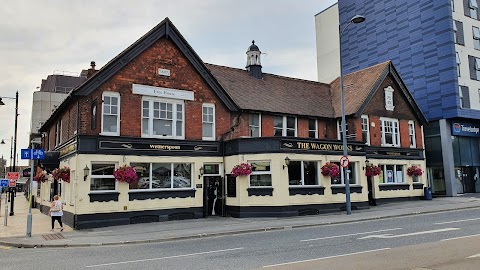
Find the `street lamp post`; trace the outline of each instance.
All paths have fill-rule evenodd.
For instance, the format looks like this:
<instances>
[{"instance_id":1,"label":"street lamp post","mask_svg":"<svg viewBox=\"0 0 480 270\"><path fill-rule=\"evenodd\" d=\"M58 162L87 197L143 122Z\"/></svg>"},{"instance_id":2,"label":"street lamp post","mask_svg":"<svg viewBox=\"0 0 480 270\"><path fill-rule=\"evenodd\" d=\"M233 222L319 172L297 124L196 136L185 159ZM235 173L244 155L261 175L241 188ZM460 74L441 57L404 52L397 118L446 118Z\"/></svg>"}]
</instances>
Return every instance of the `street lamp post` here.
<instances>
[{"instance_id":1,"label":"street lamp post","mask_svg":"<svg viewBox=\"0 0 480 270\"><path fill-rule=\"evenodd\" d=\"M347 157L348 153L347 152L346 125L345 111L344 92L344 81L342 67L341 42L341 38L343 34L349 26L353 23L357 24L365 21L365 17L360 15L356 15L351 18L348 24L340 32L341 25L339 25L339 29L340 33L339 37L340 47L339 53L340 57L340 77L341 95L342 117L342 132L343 152L343 156ZM350 188L349 179L349 174L350 172L348 168L342 168L343 172L345 188L346 200L346 207L347 215L351 214Z\"/></svg>"},{"instance_id":2,"label":"street lamp post","mask_svg":"<svg viewBox=\"0 0 480 270\"><path fill-rule=\"evenodd\" d=\"M15 110L15 114L14 133L13 154L13 171L11 166L10 168L10 172L15 172L16 170L16 152L17 136L18 116L18 92L17 90L15 98L9 97L0 97L0 105L5 105L5 103L3 103L2 98L13 99L15 99L16 103ZM14 215L14 195L13 197L14 192L16 193L15 187L10 189L11 198L10 203L11 201L11 207L9 215L12 216Z\"/></svg>"}]
</instances>

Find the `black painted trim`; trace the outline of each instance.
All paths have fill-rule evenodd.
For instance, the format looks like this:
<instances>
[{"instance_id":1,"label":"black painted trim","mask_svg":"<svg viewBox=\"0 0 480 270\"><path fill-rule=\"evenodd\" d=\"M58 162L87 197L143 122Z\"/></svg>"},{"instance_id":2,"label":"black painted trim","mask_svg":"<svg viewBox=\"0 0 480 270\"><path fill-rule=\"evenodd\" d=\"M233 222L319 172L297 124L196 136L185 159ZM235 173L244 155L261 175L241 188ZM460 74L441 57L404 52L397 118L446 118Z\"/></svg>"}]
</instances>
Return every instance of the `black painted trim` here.
<instances>
[{"instance_id":1,"label":"black painted trim","mask_svg":"<svg viewBox=\"0 0 480 270\"><path fill-rule=\"evenodd\" d=\"M130 191L129 194L129 201L138 200L156 199L177 198L182 198L195 197L195 194L196 190L192 189L190 190L173 190L151 191Z\"/></svg>"},{"instance_id":2,"label":"black painted trim","mask_svg":"<svg viewBox=\"0 0 480 270\"><path fill-rule=\"evenodd\" d=\"M415 196L413 197L403 197L389 198L385 198L375 199L375 200L378 206L378 204L383 204L400 202L411 201L422 200L423 198L423 196Z\"/></svg>"},{"instance_id":3,"label":"black painted trim","mask_svg":"<svg viewBox=\"0 0 480 270\"><path fill-rule=\"evenodd\" d=\"M312 194L324 195L324 193L325 187L321 187L317 186L313 187L301 186L290 186L289 189L289 194L290 196L297 195L314 195Z\"/></svg>"},{"instance_id":4,"label":"black painted trim","mask_svg":"<svg viewBox=\"0 0 480 270\"><path fill-rule=\"evenodd\" d=\"M163 209L153 210L133 211L117 212L101 213L89 214L75 215L71 217L64 216L65 222L73 220L75 223L70 226L75 229L85 229L112 226L151 222L185 219L197 219L203 217L203 207L193 207L191 208L183 208Z\"/></svg>"},{"instance_id":5,"label":"black painted trim","mask_svg":"<svg viewBox=\"0 0 480 270\"><path fill-rule=\"evenodd\" d=\"M332 194L346 194L345 187L346 186L331 186ZM350 193L362 193L363 186L350 186Z\"/></svg>"},{"instance_id":6,"label":"black painted trim","mask_svg":"<svg viewBox=\"0 0 480 270\"><path fill-rule=\"evenodd\" d=\"M334 151L336 150L312 150L298 149L282 147L282 142L293 142L312 143L341 144L341 141L337 140L322 140L305 138L283 137L262 137L258 138L242 138L226 141L224 146L225 152L225 156L228 156L242 154L276 153L288 153L311 154L334 155L342 155L342 150ZM348 155L365 156L365 145L360 142L348 142L348 145L353 147L353 149L361 148L361 150L355 151L348 151Z\"/></svg>"},{"instance_id":7,"label":"black painted trim","mask_svg":"<svg viewBox=\"0 0 480 270\"><path fill-rule=\"evenodd\" d=\"M117 201L118 203L119 192L96 192L94 193L90 193L88 194L90 198L90 202L100 202Z\"/></svg>"},{"instance_id":8,"label":"black painted trim","mask_svg":"<svg viewBox=\"0 0 480 270\"><path fill-rule=\"evenodd\" d=\"M413 188L414 190L423 189L424 184L422 183L413 183Z\"/></svg>"},{"instance_id":9,"label":"black painted trim","mask_svg":"<svg viewBox=\"0 0 480 270\"><path fill-rule=\"evenodd\" d=\"M227 205L225 209L227 215L233 217L239 218L260 217L285 217L309 215L325 214L344 211L345 205L344 203L331 203L329 204L313 204L299 205L277 206L231 206ZM369 209L368 202L352 202L352 210Z\"/></svg>"},{"instance_id":10,"label":"black painted trim","mask_svg":"<svg viewBox=\"0 0 480 270\"><path fill-rule=\"evenodd\" d=\"M410 185L408 184L380 184L379 186L379 190L382 191L403 190L408 190L410 189Z\"/></svg>"},{"instance_id":11,"label":"black painted trim","mask_svg":"<svg viewBox=\"0 0 480 270\"><path fill-rule=\"evenodd\" d=\"M410 160L424 160L424 149L414 148L387 147L380 147L366 146L366 159L387 159Z\"/></svg>"},{"instance_id":12,"label":"black painted trim","mask_svg":"<svg viewBox=\"0 0 480 270\"><path fill-rule=\"evenodd\" d=\"M247 188L248 194L248 196L273 196L273 190L275 190L271 187L257 187L253 188Z\"/></svg>"},{"instance_id":13,"label":"black painted trim","mask_svg":"<svg viewBox=\"0 0 480 270\"><path fill-rule=\"evenodd\" d=\"M164 156L222 156L223 143L216 141L207 142L205 141L183 140L164 139L129 137L102 136L86 135L78 135L78 154L95 154L118 155ZM133 144L137 143L143 145L153 144L176 145L187 146L190 148L200 145L212 147L217 149L217 151L187 150L178 150L174 151L155 149L156 150L146 149L120 148L118 149L99 149L100 142L105 142L103 141L113 142L119 144Z\"/></svg>"}]
</instances>

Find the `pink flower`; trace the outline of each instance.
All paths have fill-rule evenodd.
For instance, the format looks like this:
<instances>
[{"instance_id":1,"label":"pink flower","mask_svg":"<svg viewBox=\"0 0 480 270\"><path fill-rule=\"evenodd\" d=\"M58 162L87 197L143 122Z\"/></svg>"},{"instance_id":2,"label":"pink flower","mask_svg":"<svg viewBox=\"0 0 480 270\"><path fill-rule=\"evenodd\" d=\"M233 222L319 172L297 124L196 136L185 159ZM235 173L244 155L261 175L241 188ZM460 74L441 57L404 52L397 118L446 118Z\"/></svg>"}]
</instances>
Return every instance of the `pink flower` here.
<instances>
[{"instance_id":1,"label":"pink flower","mask_svg":"<svg viewBox=\"0 0 480 270\"><path fill-rule=\"evenodd\" d=\"M340 171L339 166L334 163L328 162L326 164L322 166L321 171L322 175L327 176L333 177L337 177L340 175Z\"/></svg>"},{"instance_id":2,"label":"pink flower","mask_svg":"<svg viewBox=\"0 0 480 270\"><path fill-rule=\"evenodd\" d=\"M138 179L137 173L135 168L127 165L124 165L114 169L113 175L116 181L123 182L131 183L132 182L136 182Z\"/></svg>"},{"instance_id":3,"label":"pink flower","mask_svg":"<svg viewBox=\"0 0 480 270\"><path fill-rule=\"evenodd\" d=\"M231 172L231 174L235 177L242 175L246 176L251 174L253 170L253 168L250 164L246 163L241 163L241 164L234 166Z\"/></svg>"}]
</instances>

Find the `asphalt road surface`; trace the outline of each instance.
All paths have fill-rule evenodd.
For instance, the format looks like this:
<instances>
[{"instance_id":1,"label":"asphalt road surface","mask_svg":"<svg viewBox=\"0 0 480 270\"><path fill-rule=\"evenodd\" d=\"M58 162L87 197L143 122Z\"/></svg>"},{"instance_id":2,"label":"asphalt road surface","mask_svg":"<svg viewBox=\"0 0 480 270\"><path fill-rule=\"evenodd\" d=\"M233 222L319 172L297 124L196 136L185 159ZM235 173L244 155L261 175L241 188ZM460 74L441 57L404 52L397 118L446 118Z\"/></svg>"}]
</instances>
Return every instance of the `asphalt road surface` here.
<instances>
[{"instance_id":1,"label":"asphalt road surface","mask_svg":"<svg viewBox=\"0 0 480 270\"><path fill-rule=\"evenodd\" d=\"M20 249L0 246L0 269L165 269L330 269L463 269L480 269L480 209L464 210L343 224L266 232L159 243L55 249ZM105 230L115 230L111 227Z\"/></svg>"}]
</instances>

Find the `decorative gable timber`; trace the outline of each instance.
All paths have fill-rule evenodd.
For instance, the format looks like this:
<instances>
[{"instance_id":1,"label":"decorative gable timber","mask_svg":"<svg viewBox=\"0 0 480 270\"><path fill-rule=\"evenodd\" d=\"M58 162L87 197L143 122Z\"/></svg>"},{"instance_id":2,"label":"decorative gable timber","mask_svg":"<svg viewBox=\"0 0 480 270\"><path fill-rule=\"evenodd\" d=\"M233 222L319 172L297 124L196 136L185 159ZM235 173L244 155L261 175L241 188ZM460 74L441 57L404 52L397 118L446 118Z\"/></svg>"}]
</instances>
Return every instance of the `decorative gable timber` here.
<instances>
[{"instance_id":1,"label":"decorative gable timber","mask_svg":"<svg viewBox=\"0 0 480 270\"><path fill-rule=\"evenodd\" d=\"M422 124L422 125L426 125L428 122L426 118L415 101L412 95L404 83L399 74L391 62L390 62L387 67L376 80L372 88L369 92L367 96L364 101L355 114L356 117L360 117L363 113L370 102L388 75L391 75L394 80L399 86L403 94L407 100L409 104L413 109L414 113L418 119Z\"/></svg>"}]
</instances>

